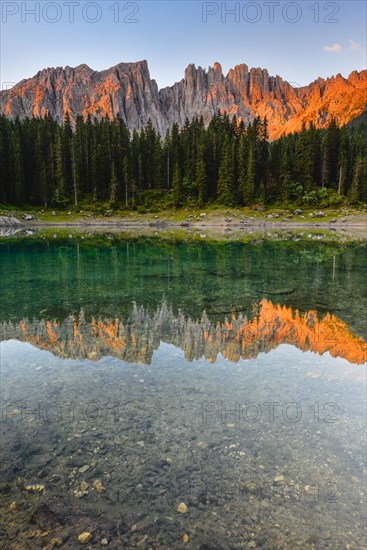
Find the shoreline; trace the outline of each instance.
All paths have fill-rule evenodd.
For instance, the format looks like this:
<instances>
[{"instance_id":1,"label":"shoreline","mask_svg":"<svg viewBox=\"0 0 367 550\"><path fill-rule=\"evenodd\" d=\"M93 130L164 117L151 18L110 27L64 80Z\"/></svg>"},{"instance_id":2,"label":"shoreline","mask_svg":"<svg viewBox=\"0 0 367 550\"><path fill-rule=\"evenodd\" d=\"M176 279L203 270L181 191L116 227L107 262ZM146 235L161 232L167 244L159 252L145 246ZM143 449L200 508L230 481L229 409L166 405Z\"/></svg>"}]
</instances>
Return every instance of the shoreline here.
<instances>
[{"instance_id":1,"label":"shoreline","mask_svg":"<svg viewBox=\"0 0 367 550\"><path fill-rule=\"evenodd\" d=\"M26 229L59 228L122 230L135 230L149 229L157 231L162 230L182 230L193 231L197 230L201 231L238 232L245 233L252 230L264 231L275 230L310 229L308 230L321 229L336 232L350 232L358 234L359 237L364 234L367 240L367 215L364 215L355 217L359 219L351 218L343 221L339 220L335 222L325 221L310 221L304 222L300 221L240 220L232 220L228 222L223 219L212 220L208 219L200 221L187 222L183 222L160 220L151 221L145 220L130 220L125 218L103 219L63 222L36 221L32 223L29 222L23 226Z\"/></svg>"},{"instance_id":2,"label":"shoreline","mask_svg":"<svg viewBox=\"0 0 367 550\"><path fill-rule=\"evenodd\" d=\"M349 216L336 217L331 220L321 218L316 220L268 219L242 217L238 218L238 214L229 213L227 217L222 214L216 216L215 213L210 213L201 219L191 220L186 219L182 220L167 219L168 215L161 218L158 215L153 218L147 216L145 219L113 216L109 217L80 218L68 221L63 220L59 221L42 220L38 218L29 221L25 220L18 220L22 226L26 228L37 227L109 227L113 226L133 228L151 227L156 228L204 228L208 227L243 228L264 227L268 228L272 227L277 228L307 228L327 227L332 228L355 227L359 227L367 229L367 213L358 214Z\"/></svg>"},{"instance_id":3,"label":"shoreline","mask_svg":"<svg viewBox=\"0 0 367 550\"><path fill-rule=\"evenodd\" d=\"M20 227L28 229L34 228L53 227L84 227L88 228L99 227L104 227L109 228L111 227L124 229L125 228L131 229L135 228L176 229L217 228L233 228L237 229L256 228L273 228L277 229L308 228L315 228L342 229L346 227L363 228L367 229L367 219L366 223L362 222L355 223L351 222L347 223L339 224L327 222L321 222L317 223L311 222L304 223L298 222L258 222L242 224L236 223L200 223L198 222L185 225L173 222L146 222L110 221L106 222L102 221L95 221L90 223L82 222L41 222L22 224Z\"/></svg>"},{"instance_id":4,"label":"shoreline","mask_svg":"<svg viewBox=\"0 0 367 550\"><path fill-rule=\"evenodd\" d=\"M331 219L309 219L305 220L299 219L291 219L247 218L238 213L229 212L227 216L222 213L210 213L198 218L181 220L173 219L167 219L168 216L141 216L132 218L128 217L86 217L68 220L44 220L37 218L31 220L17 219L14 225L0 224L2 230L13 232L28 231L33 233L44 230L57 230L68 229L72 230L106 232L111 231L115 232L136 231L153 232L157 234L162 231L181 231L188 234L195 233L204 233L208 236L216 234L220 236L235 237L255 232L290 231L297 230L304 231L308 230L313 231L317 230L331 232L335 234L342 234L367 239L367 214L362 213Z\"/></svg>"}]
</instances>

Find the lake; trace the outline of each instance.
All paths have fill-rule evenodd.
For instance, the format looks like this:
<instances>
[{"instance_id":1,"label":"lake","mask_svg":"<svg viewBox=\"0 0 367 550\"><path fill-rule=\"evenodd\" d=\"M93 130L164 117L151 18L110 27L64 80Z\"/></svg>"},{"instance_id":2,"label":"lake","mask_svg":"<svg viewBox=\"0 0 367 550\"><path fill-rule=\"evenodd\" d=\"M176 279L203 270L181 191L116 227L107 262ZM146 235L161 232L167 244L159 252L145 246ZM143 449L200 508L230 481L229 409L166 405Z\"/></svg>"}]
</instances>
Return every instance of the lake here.
<instances>
[{"instance_id":1,"label":"lake","mask_svg":"<svg viewBox=\"0 0 367 550\"><path fill-rule=\"evenodd\" d=\"M5 549L99 548L206 549L360 549L365 547L366 410L367 292L365 281L367 262L365 242L294 238L281 242L262 238L244 242L108 235L89 238L83 236L1 239L1 508L0 539Z\"/></svg>"}]
</instances>

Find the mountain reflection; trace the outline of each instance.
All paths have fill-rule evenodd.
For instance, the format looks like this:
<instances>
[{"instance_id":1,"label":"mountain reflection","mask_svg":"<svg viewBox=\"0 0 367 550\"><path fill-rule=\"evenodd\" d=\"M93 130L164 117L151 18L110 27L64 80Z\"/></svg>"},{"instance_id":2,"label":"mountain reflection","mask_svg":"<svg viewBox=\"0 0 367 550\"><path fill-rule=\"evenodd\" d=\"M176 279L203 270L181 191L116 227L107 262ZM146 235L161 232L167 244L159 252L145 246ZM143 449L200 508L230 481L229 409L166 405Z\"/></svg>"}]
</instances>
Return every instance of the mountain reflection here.
<instances>
[{"instance_id":1,"label":"mountain reflection","mask_svg":"<svg viewBox=\"0 0 367 550\"><path fill-rule=\"evenodd\" d=\"M23 320L16 324L4 321L1 326L1 340L15 339L30 343L41 349L47 350L59 357L97 360L104 356L111 355L128 362L151 364L153 353L159 346L161 341L171 344L183 350L186 359L190 361L204 357L211 362L215 362L218 354L233 362L254 358L261 352L268 352L282 344L292 345L303 351L310 351L320 354L328 352L334 357L344 358L351 363L362 364L366 360L367 342L351 333L346 323L329 313L319 318L317 312L312 310L302 313L289 307L273 304L264 298L252 308L251 315L238 314L234 311L224 321L212 322L204 312L200 320L193 320L180 311L176 314L164 301L153 314L143 307L135 306L126 322L117 317L112 319L86 319L82 310L78 316L70 315L61 322L54 320Z\"/></svg>"}]
</instances>

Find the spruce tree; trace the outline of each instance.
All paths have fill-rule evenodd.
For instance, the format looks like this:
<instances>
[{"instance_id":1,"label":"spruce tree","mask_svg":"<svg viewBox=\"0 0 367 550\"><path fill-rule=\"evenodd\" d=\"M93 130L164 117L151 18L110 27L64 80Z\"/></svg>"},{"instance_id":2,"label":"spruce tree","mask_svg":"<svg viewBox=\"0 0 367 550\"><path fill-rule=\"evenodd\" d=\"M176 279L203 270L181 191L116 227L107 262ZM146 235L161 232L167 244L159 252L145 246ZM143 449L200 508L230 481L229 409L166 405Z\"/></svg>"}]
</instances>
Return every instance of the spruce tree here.
<instances>
[{"instance_id":1,"label":"spruce tree","mask_svg":"<svg viewBox=\"0 0 367 550\"><path fill-rule=\"evenodd\" d=\"M122 170L123 172L123 176L125 195L125 205L127 209L129 206L129 190L130 178L129 161L127 156L125 156L123 160L123 166Z\"/></svg>"},{"instance_id":2,"label":"spruce tree","mask_svg":"<svg viewBox=\"0 0 367 550\"><path fill-rule=\"evenodd\" d=\"M295 168L297 181L302 187L304 193L307 193L312 190L314 186L313 177L313 151L309 133L304 122L301 131L297 139L295 155Z\"/></svg>"},{"instance_id":3,"label":"spruce tree","mask_svg":"<svg viewBox=\"0 0 367 550\"><path fill-rule=\"evenodd\" d=\"M238 171L237 184L239 192L241 196L241 203L245 202L244 201L244 195L246 187L247 175L247 165L248 159L247 144L246 139L244 133L241 133L239 138L238 153Z\"/></svg>"},{"instance_id":4,"label":"spruce tree","mask_svg":"<svg viewBox=\"0 0 367 550\"><path fill-rule=\"evenodd\" d=\"M287 202L289 197L289 189L291 181L291 178L289 166L289 162L287 152L287 145L283 140L282 145L281 158L281 162L279 174L279 197L282 202Z\"/></svg>"},{"instance_id":5,"label":"spruce tree","mask_svg":"<svg viewBox=\"0 0 367 550\"><path fill-rule=\"evenodd\" d=\"M233 180L234 172L233 168L234 160L232 156L232 149L229 140L228 136L226 136L223 147L222 152L222 157L219 169L219 173L217 193L217 198L218 202L224 205L229 206L233 205L234 201L233 190Z\"/></svg>"},{"instance_id":6,"label":"spruce tree","mask_svg":"<svg viewBox=\"0 0 367 550\"><path fill-rule=\"evenodd\" d=\"M64 166L63 149L61 129L60 129L57 136L55 147L55 185L53 197L53 201L58 205L64 205L66 202L66 191L64 171Z\"/></svg>"},{"instance_id":7,"label":"spruce tree","mask_svg":"<svg viewBox=\"0 0 367 550\"><path fill-rule=\"evenodd\" d=\"M172 182L173 201L175 207L179 207L181 205L182 197L182 188L180 174L179 165L177 161L174 166L174 168Z\"/></svg>"},{"instance_id":8,"label":"spruce tree","mask_svg":"<svg viewBox=\"0 0 367 550\"><path fill-rule=\"evenodd\" d=\"M337 177L338 181L337 192L339 194L344 194L346 186L347 180L347 174L348 152L348 137L346 129L342 128L340 131L340 138L338 155L337 168Z\"/></svg>"},{"instance_id":9,"label":"spruce tree","mask_svg":"<svg viewBox=\"0 0 367 550\"><path fill-rule=\"evenodd\" d=\"M115 164L113 160L112 162L111 177L109 185L109 200L110 204L114 207L116 205L118 192L118 182L115 171Z\"/></svg>"},{"instance_id":10,"label":"spruce tree","mask_svg":"<svg viewBox=\"0 0 367 550\"><path fill-rule=\"evenodd\" d=\"M247 168L245 180L243 190L243 201L245 206L251 205L254 201L255 169L255 161L254 156L253 147L250 147L248 158Z\"/></svg>"},{"instance_id":11,"label":"spruce tree","mask_svg":"<svg viewBox=\"0 0 367 550\"><path fill-rule=\"evenodd\" d=\"M354 167L352 184L349 193L349 197L352 203L358 203L360 199L362 179L363 177L363 161L361 156L357 156Z\"/></svg>"}]
</instances>

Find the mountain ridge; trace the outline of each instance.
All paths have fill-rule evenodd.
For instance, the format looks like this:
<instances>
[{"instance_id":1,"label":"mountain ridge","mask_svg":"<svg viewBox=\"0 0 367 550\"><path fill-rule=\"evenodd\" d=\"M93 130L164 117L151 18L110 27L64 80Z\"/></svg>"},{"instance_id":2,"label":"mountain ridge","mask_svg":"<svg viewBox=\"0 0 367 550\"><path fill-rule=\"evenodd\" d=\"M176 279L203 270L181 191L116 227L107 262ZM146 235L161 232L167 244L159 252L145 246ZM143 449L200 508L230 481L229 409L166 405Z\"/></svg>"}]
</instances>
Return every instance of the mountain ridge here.
<instances>
[{"instance_id":1,"label":"mountain ridge","mask_svg":"<svg viewBox=\"0 0 367 550\"><path fill-rule=\"evenodd\" d=\"M295 87L278 75L271 76L266 68L250 68L244 63L231 68L224 76L220 63L216 62L206 70L192 63L188 65L181 80L173 84L159 89L156 81L151 78L147 61L120 63L102 71L96 71L83 63L74 68L68 66L45 68L29 79L24 79L9 90L0 91L0 113L12 118L19 117L41 117L49 114L61 124L67 111L74 123L77 115L88 116L99 119L104 116L115 117L118 113L131 130L141 130L150 119L158 132L163 135L176 123L181 127L187 119L202 116L206 126L217 111L226 112L231 117L235 116L247 124L257 116L268 118L270 139L275 139L281 135L300 130L304 122L314 122L317 127L324 127L334 117L341 126L363 113L367 103L367 70L354 71L346 78L339 73L328 78L319 77L306 86Z\"/></svg>"}]
</instances>

